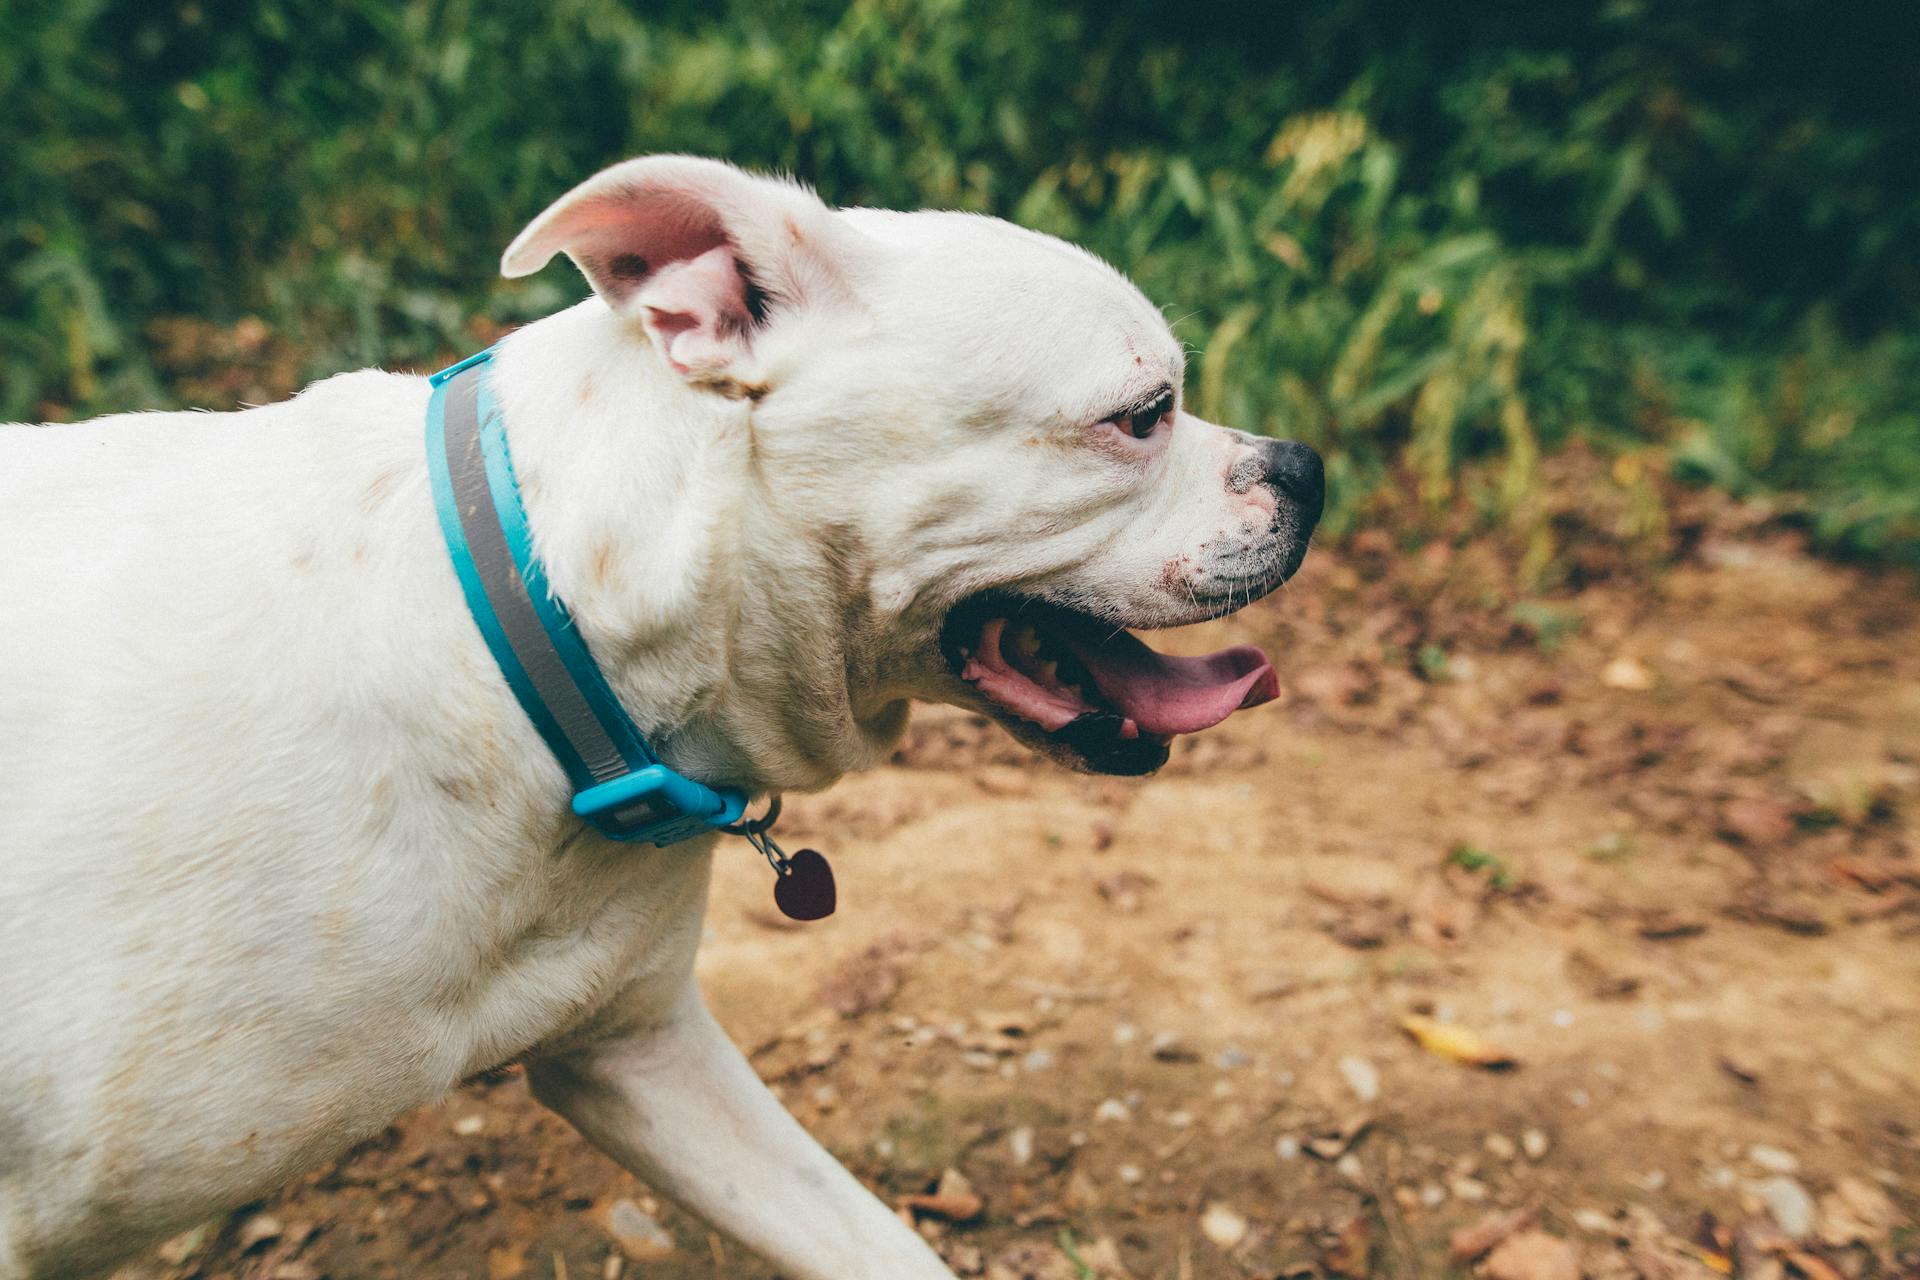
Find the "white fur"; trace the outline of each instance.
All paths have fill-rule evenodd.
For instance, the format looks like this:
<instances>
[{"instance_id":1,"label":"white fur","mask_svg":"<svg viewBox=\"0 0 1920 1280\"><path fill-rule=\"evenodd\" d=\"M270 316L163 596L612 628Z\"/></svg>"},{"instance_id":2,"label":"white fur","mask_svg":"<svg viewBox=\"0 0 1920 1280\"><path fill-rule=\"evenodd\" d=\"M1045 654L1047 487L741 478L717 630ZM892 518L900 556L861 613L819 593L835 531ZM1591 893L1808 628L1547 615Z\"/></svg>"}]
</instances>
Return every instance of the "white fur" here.
<instances>
[{"instance_id":1,"label":"white fur","mask_svg":"<svg viewBox=\"0 0 1920 1280\"><path fill-rule=\"evenodd\" d=\"M291 401L235 414L129 414L71 426L0 426L0 1138L0 1277L85 1274L154 1239L265 1193L491 1065L527 1060L535 1091L621 1161L801 1279L947 1277L935 1256L787 1118L702 1008L691 979L713 840L660 849L603 842L567 819L565 779L499 676L462 601L433 516L422 447L425 379L365 370L316 383ZM1007 584L1081 602L1137 626L1180 623L1270 520L1272 497L1224 483L1245 440L1182 414L1168 438L1131 454L1092 425L1138 390L1181 380L1181 353L1156 310L1117 274L1079 250L984 217L827 210L803 190L706 161L636 160L583 188L595 201L656 199L662 184L711 214L773 298L752 339L677 365L644 298L596 297L511 335L493 369L539 550L626 704L673 766L716 785L811 790L878 759L901 730L910 698L970 701L931 643L942 614L967 592ZM567 197L516 242L515 272L566 250ZM667 294L685 315L728 284L707 270Z\"/></svg>"}]
</instances>

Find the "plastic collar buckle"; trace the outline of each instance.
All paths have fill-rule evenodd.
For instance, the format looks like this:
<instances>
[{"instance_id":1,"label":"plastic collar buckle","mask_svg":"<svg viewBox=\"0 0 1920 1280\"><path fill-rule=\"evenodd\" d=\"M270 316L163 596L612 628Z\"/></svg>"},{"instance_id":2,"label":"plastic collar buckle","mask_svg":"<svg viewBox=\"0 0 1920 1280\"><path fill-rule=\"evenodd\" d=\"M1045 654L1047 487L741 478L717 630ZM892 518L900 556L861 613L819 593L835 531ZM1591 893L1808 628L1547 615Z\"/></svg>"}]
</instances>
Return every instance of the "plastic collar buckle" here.
<instances>
[{"instance_id":1,"label":"plastic collar buckle","mask_svg":"<svg viewBox=\"0 0 1920 1280\"><path fill-rule=\"evenodd\" d=\"M576 792L570 804L575 814L611 839L665 846L740 820L747 798L739 792L718 792L695 782L658 763Z\"/></svg>"}]
</instances>

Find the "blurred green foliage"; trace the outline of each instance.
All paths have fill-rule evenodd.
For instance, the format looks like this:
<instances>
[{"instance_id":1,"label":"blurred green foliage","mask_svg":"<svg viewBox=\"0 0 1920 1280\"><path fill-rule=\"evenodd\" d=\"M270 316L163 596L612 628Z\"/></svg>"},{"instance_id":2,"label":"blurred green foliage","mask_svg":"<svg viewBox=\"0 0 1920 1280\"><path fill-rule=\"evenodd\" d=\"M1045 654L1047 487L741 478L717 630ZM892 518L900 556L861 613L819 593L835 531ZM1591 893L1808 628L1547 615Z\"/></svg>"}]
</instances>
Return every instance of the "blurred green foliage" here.
<instances>
[{"instance_id":1,"label":"blurred green foliage","mask_svg":"<svg viewBox=\"0 0 1920 1280\"><path fill-rule=\"evenodd\" d=\"M170 403L149 348L156 319L187 314L227 325L255 315L302 353L308 376L365 363L418 364L471 345L481 328L542 315L582 292L563 267L515 284L493 277L498 251L546 201L605 163L647 150L697 151L803 175L832 203L983 209L1088 244L1162 301L1196 355L1188 394L1203 415L1322 446L1339 493L1334 531L1383 483L1411 483L1433 504L1470 499L1493 521L1527 524L1542 453L1575 436L1736 492L1770 494L1836 548L1913 557L1920 543L1920 185L1920 19L1901 10L1777 0L1653 0L1405 5L1392 0L1015 3L1011 0L659 0L645 5L579 0L510 8L464 0L5 0L0 28L0 419Z\"/></svg>"}]
</instances>

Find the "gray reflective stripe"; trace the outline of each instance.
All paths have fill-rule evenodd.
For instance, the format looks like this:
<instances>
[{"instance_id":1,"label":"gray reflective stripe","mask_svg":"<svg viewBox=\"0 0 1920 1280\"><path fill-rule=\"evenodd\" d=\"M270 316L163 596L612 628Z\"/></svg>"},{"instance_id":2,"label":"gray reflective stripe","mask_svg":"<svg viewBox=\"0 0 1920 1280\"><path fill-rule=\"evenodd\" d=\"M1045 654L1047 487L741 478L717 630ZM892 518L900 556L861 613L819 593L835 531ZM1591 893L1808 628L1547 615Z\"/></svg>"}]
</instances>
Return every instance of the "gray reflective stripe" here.
<instances>
[{"instance_id":1,"label":"gray reflective stripe","mask_svg":"<svg viewBox=\"0 0 1920 1280\"><path fill-rule=\"evenodd\" d=\"M449 477L468 551L499 624L526 675L566 739L596 781L603 782L632 772L578 688L540 621L505 538L488 484L476 392L484 368L473 368L453 377L444 388L444 428Z\"/></svg>"}]
</instances>

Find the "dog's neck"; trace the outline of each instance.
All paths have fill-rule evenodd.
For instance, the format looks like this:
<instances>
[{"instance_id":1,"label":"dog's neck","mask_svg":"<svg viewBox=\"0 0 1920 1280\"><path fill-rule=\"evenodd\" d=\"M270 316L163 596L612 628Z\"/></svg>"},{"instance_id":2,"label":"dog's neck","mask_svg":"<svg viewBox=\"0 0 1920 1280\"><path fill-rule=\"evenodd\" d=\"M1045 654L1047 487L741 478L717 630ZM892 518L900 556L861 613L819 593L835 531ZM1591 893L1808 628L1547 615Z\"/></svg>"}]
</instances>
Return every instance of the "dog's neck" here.
<instances>
[{"instance_id":1,"label":"dog's neck","mask_svg":"<svg viewBox=\"0 0 1920 1280\"><path fill-rule=\"evenodd\" d=\"M883 690L860 641L870 630L862 550L815 512L785 510L755 441L752 401L690 387L667 367L638 327L592 299L516 332L504 342L491 368L536 546L556 592L568 604L617 694L656 751L674 768L711 785L758 790L818 789L884 753L904 727L907 705L898 692Z\"/></svg>"}]
</instances>

